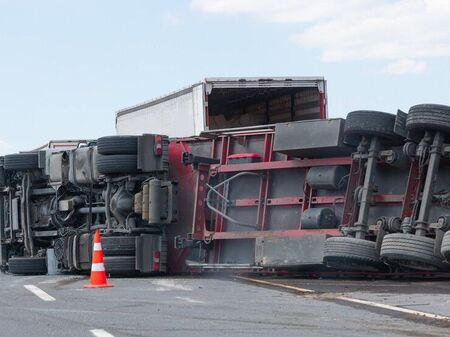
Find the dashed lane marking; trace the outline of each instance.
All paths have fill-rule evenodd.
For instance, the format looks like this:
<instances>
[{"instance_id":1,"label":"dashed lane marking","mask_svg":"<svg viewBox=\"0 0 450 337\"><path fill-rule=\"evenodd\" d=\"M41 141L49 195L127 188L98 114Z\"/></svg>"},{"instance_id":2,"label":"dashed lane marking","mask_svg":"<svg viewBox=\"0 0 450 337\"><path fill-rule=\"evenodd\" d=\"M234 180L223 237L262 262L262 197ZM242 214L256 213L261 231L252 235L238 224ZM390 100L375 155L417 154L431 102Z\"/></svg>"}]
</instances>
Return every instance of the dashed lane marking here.
<instances>
[{"instance_id":1,"label":"dashed lane marking","mask_svg":"<svg viewBox=\"0 0 450 337\"><path fill-rule=\"evenodd\" d=\"M101 337L114 337L113 335L102 329L94 329L89 331L94 335L92 336Z\"/></svg>"},{"instance_id":2,"label":"dashed lane marking","mask_svg":"<svg viewBox=\"0 0 450 337\"><path fill-rule=\"evenodd\" d=\"M317 299L328 299L353 303L365 306L378 308L402 313L441 321L450 322L450 316L445 316L421 311L413 310L401 307L369 301L350 297L346 296L340 296L327 293L319 293L313 290L267 281L245 277L238 276L237 278L246 281L258 284L281 288L293 291L304 294L317 295Z\"/></svg>"},{"instance_id":3,"label":"dashed lane marking","mask_svg":"<svg viewBox=\"0 0 450 337\"><path fill-rule=\"evenodd\" d=\"M32 285L24 285L24 288L31 292L38 297L44 301L55 301L56 299L48 294L44 291L36 286Z\"/></svg>"}]
</instances>

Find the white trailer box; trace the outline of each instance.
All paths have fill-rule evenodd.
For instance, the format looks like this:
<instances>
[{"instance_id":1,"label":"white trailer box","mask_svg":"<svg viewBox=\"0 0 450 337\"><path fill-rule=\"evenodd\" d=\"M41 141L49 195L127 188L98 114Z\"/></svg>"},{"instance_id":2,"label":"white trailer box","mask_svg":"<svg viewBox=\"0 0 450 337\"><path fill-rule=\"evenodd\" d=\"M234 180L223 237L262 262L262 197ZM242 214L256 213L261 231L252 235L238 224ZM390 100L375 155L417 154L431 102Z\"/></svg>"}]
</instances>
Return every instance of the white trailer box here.
<instances>
[{"instance_id":1,"label":"white trailer box","mask_svg":"<svg viewBox=\"0 0 450 337\"><path fill-rule=\"evenodd\" d=\"M116 132L120 135L134 135L146 133L164 134L173 137L185 137L194 136L206 131L229 128L245 127L308 119L321 119L326 118L326 81L321 77L278 77L258 78L208 78L203 81L181 90L147 102L121 110L116 113Z\"/></svg>"}]
</instances>

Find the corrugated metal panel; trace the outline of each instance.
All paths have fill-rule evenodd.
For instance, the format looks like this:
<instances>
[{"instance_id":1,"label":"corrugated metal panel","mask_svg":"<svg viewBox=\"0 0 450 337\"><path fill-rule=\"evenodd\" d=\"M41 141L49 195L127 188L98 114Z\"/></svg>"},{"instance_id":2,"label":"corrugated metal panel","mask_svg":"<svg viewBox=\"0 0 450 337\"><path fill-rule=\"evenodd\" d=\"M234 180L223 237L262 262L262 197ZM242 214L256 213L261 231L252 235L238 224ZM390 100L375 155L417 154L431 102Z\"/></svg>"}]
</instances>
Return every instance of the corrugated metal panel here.
<instances>
[{"instance_id":1,"label":"corrugated metal panel","mask_svg":"<svg viewBox=\"0 0 450 337\"><path fill-rule=\"evenodd\" d=\"M121 135L130 134L155 133L167 135L171 137L181 137L192 136L200 133L204 129L203 92L203 84L197 84L181 91L175 93L163 98L152 101L127 109L118 112L116 119L116 130L117 134Z\"/></svg>"}]
</instances>

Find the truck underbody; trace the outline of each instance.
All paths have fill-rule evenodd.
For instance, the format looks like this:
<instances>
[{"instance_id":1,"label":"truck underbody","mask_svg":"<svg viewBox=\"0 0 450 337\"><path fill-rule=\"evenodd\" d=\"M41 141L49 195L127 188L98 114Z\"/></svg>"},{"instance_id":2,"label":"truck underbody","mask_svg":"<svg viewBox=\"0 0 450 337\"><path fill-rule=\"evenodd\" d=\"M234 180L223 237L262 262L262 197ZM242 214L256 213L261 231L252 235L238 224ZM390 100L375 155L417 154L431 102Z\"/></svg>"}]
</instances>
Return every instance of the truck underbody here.
<instances>
[{"instance_id":1,"label":"truck underbody","mask_svg":"<svg viewBox=\"0 0 450 337\"><path fill-rule=\"evenodd\" d=\"M97 229L101 230L106 266L111 274L123 274L165 272L167 251L165 227L176 219L176 184L168 180L168 138L160 135L145 135L140 137L104 137L74 149L51 149L5 156L1 168L2 187L1 202L1 248L2 268L7 267L11 273L22 274L70 272L88 272L91 267L93 233Z\"/></svg>"}]
</instances>

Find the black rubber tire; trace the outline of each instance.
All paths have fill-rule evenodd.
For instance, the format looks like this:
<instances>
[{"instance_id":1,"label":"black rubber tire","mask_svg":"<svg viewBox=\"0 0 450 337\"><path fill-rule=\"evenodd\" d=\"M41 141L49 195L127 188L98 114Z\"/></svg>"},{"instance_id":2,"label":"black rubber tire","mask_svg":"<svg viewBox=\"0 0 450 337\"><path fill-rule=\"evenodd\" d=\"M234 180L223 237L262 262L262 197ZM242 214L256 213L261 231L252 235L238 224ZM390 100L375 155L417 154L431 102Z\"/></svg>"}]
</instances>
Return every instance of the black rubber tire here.
<instances>
[{"instance_id":1,"label":"black rubber tire","mask_svg":"<svg viewBox=\"0 0 450 337\"><path fill-rule=\"evenodd\" d=\"M346 271L358 271L375 272L384 270L386 266L382 262L375 248L375 242L371 241L347 237L332 237L325 240L324 253L324 261L328 267Z\"/></svg>"},{"instance_id":2,"label":"black rubber tire","mask_svg":"<svg viewBox=\"0 0 450 337\"><path fill-rule=\"evenodd\" d=\"M441 254L446 258L447 262L450 262L450 231L447 231L444 235L442 242L441 249Z\"/></svg>"},{"instance_id":3,"label":"black rubber tire","mask_svg":"<svg viewBox=\"0 0 450 337\"><path fill-rule=\"evenodd\" d=\"M47 272L46 257L13 257L8 260L8 268L9 272L13 274L24 275L31 275L46 274Z\"/></svg>"},{"instance_id":4,"label":"black rubber tire","mask_svg":"<svg viewBox=\"0 0 450 337\"><path fill-rule=\"evenodd\" d=\"M120 155L97 155L97 169L99 173L104 174L131 173L135 173L138 171L137 166L137 155L124 154Z\"/></svg>"},{"instance_id":5,"label":"black rubber tire","mask_svg":"<svg viewBox=\"0 0 450 337\"><path fill-rule=\"evenodd\" d=\"M39 168L38 163L38 153L35 152L31 153L27 153L9 154L4 157L4 168L7 170L31 170Z\"/></svg>"},{"instance_id":6,"label":"black rubber tire","mask_svg":"<svg viewBox=\"0 0 450 337\"><path fill-rule=\"evenodd\" d=\"M97 139L97 147L98 153L105 155L122 154L137 154L137 136L107 136Z\"/></svg>"},{"instance_id":7,"label":"black rubber tire","mask_svg":"<svg viewBox=\"0 0 450 337\"><path fill-rule=\"evenodd\" d=\"M136 274L137 272L135 265L136 261L135 256L104 256L104 262L106 273L112 275L123 275Z\"/></svg>"},{"instance_id":8,"label":"black rubber tire","mask_svg":"<svg viewBox=\"0 0 450 337\"><path fill-rule=\"evenodd\" d=\"M416 105L410 108L406 121L406 126L407 130L414 134L422 132L426 130L435 131L439 130L450 134L450 106L441 105L433 104L419 104L421 105Z\"/></svg>"},{"instance_id":9,"label":"black rubber tire","mask_svg":"<svg viewBox=\"0 0 450 337\"><path fill-rule=\"evenodd\" d=\"M381 140L390 144L399 144L403 141L402 137L394 133L394 128L396 116L392 114L384 112L374 111L363 110L359 111L355 111L348 113L345 123L344 132L345 138L345 142L352 145L358 145L362 136L378 136Z\"/></svg>"},{"instance_id":10,"label":"black rubber tire","mask_svg":"<svg viewBox=\"0 0 450 337\"><path fill-rule=\"evenodd\" d=\"M130 236L117 236L113 237L101 237L101 243L104 256L135 256L136 248L136 237Z\"/></svg>"},{"instance_id":11,"label":"black rubber tire","mask_svg":"<svg viewBox=\"0 0 450 337\"><path fill-rule=\"evenodd\" d=\"M437 271L447 269L441 258L434 255L434 239L426 237L409 234L397 233L386 235L383 240L380 253L381 258L389 264L401 267L408 269L424 271Z\"/></svg>"}]
</instances>

